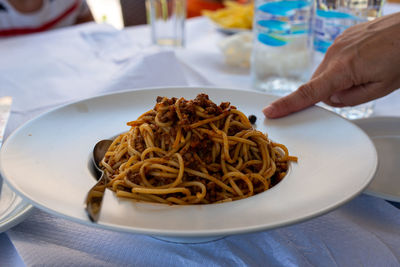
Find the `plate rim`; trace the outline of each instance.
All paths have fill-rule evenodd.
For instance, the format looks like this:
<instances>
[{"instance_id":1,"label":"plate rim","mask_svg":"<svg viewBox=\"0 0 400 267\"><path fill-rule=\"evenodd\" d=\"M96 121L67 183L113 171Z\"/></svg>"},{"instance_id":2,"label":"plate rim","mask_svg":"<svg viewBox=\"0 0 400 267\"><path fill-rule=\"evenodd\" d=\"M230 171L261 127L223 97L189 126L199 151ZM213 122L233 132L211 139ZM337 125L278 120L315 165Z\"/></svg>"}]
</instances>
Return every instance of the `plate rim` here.
<instances>
[{"instance_id":1,"label":"plate rim","mask_svg":"<svg viewBox=\"0 0 400 267\"><path fill-rule=\"evenodd\" d=\"M353 192L352 196L343 199L321 209L317 212L313 212L305 216L292 220L285 219L282 223L272 225L258 224L254 226L249 226L237 228L230 227L229 229L203 230L186 230L156 229L148 228L144 229L131 226L125 226L106 223L93 223L89 221L84 221L78 218L61 213L38 203L30 198L26 198L22 193L15 189L13 185L8 182L8 178L5 178L9 186L14 190L16 194L25 199L33 206L58 217L63 218L81 224L116 231L152 235L180 237L193 237L216 236L238 234L248 233L277 228L302 222L322 215L328 213L337 208L350 201L362 193L372 180L372 178L369 178L369 182L362 187L357 192ZM161 90L176 89L180 90L189 89L200 89L221 90L241 92L245 93L250 92L263 95L275 99L280 97L248 88L244 89L213 86L169 86L159 87L154 87L134 88L105 93L87 97L59 105L50 109L20 125L9 135L9 137L20 131L21 127L26 127L31 124L50 113L68 106L81 103L89 100L101 98L113 95L120 95L137 91ZM316 105L312 107L321 110L337 117L344 121L348 121L339 115ZM365 136L373 146L373 143L369 137L364 131L359 132ZM376 174L377 167L376 168L368 176L372 177ZM375 149L374 159L377 165L377 154ZM4 172L0 160L0 173ZM8 137L3 144L7 144L10 140Z\"/></svg>"}]
</instances>

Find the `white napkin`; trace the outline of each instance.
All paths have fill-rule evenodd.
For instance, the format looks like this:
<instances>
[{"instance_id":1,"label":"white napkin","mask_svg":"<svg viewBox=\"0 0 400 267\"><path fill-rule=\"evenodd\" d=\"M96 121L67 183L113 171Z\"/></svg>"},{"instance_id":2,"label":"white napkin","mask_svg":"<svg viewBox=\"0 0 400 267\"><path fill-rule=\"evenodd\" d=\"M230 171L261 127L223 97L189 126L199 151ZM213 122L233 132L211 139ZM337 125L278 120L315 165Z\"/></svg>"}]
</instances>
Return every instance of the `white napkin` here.
<instances>
[{"instance_id":1,"label":"white napkin","mask_svg":"<svg viewBox=\"0 0 400 267\"><path fill-rule=\"evenodd\" d=\"M131 35L124 31L120 31L104 24L89 24L80 26L79 31L68 29L48 32L42 35L33 35L12 39L0 40L0 58L5 59L8 64L0 64L0 96L8 95L13 97L12 111L5 136L9 135L16 127L43 112L69 102L90 97L101 94L136 88L171 86L206 85L211 84L192 69L182 64L171 50L161 50L157 47L145 46L145 42L141 43L136 41L133 43ZM19 71L20 65L24 65L24 73Z\"/></svg>"},{"instance_id":2,"label":"white napkin","mask_svg":"<svg viewBox=\"0 0 400 267\"><path fill-rule=\"evenodd\" d=\"M103 93L136 88L156 87L175 86L179 85L181 86L185 86L189 84L184 74L184 69L177 59L173 51L164 51L156 52L149 48L146 52L142 50L142 53L137 55L123 66L119 70L109 82L101 91Z\"/></svg>"},{"instance_id":3,"label":"white napkin","mask_svg":"<svg viewBox=\"0 0 400 267\"><path fill-rule=\"evenodd\" d=\"M323 216L295 225L268 231L227 237L213 242L194 244L181 244L162 241L148 236L108 231L89 227L70 222L37 210L27 220L7 232L18 252L27 266L267 266L398 266L400 251L400 228L400 211L383 200L363 195L340 208Z\"/></svg>"},{"instance_id":4,"label":"white napkin","mask_svg":"<svg viewBox=\"0 0 400 267\"><path fill-rule=\"evenodd\" d=\"M3 266L12 266L14 267L25 266L22 260L19 256L18 254L7 235L3 233L4 234L0 234L0 263Z\"/></svg>"}]
</instances>

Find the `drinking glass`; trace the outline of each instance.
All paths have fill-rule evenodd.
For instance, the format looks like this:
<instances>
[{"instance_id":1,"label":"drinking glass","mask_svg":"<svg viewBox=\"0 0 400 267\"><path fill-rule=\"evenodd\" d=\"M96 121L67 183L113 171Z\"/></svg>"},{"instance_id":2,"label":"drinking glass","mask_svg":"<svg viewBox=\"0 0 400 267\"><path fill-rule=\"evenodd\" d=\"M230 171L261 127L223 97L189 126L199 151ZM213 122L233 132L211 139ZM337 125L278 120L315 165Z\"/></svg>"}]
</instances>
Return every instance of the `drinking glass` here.
<instances>
[{"instance_id":1,"label":"drinking glass","mask_svg":"<svg viewBox=\"0 0 400 267\"><path fill-rule=\"evenodd\" d=\"M146 0L147 17L151 27L151 36L153 44L161 46L182 47L185 45L185 30L186 8L186 0Z\"/></svg>"}]
</instances>

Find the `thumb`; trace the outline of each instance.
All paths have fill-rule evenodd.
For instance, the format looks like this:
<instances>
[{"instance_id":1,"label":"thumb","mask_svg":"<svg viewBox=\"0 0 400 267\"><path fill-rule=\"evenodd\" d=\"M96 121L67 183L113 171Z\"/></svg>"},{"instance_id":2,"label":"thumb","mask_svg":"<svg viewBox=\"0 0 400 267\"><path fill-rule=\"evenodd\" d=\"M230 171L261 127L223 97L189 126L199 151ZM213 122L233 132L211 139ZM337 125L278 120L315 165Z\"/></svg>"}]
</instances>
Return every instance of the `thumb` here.
<instances>
[{"instance_id":1,"label":"thumb","mask_svg":"<svg viewBox=\"0 0 400 267\"><path fill-rule=\"evenodd\" d=\"M334 92L343 90L352 86L344 75L332 74L329 72L325 72L315 78L314 78L307 83L301 86L295 91L290 94L275 101L263 109L263 112L267 118L277 118L285 116L294 112L296 112L308 107L328 98Z\"/></svg>"}]
</instances>

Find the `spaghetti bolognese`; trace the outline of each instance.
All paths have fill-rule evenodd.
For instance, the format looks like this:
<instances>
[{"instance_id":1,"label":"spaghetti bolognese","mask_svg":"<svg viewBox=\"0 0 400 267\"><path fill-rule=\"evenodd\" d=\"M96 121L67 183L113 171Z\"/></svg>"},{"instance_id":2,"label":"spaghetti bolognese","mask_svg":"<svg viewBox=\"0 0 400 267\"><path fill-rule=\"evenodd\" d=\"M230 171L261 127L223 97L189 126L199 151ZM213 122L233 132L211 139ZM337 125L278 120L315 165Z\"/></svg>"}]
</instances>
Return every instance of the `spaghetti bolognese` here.
<instances>
[{"instance_id":1,"label":"spaghetti bolognese","mask_svg":"<svg viewBox=\"0 0 400 267\"><path fill-rule=\"evenodd\" d=\"M254 129L246 116L228 102L222 102L219 106L212 102L206 94L200 94L194 99L158 97L155 107L141 115L138 119L126 123L131 127L129 131L120 135L113 141L100 164L108 178L108 186L120 197L125 197L143 201L171 204L207 204L238 200L266 191L281 181L287 173L289 161L297 161L297 157L290 156L286 146L271 141L268 136Z\"/></svg>"}]
</instances>

